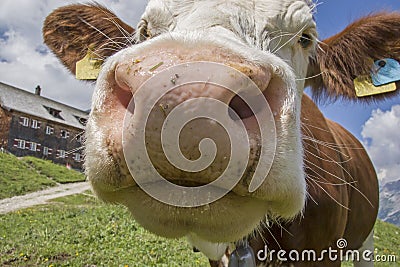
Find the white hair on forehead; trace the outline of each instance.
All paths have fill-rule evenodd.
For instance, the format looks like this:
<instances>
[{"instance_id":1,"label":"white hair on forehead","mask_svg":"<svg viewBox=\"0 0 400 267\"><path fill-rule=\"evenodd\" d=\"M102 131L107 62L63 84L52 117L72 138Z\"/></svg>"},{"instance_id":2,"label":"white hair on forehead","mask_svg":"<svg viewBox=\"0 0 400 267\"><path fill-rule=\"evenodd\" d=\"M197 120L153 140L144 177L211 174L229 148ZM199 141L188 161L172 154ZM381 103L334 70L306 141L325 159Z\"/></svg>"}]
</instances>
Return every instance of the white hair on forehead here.
<instances>
[{"instance_id":1,"label":"white hair on forehead","mask_svg":"<svg viewBox=\"0 0 400 267\"><path fill-rule=\"evenodd\" d=\"M149 2L147 8L153 8L164 9L168 11L172 15L176 15L183 12L188 11L189 11L198 0L149 0Z\"/></svg>"},{"instance_id":2,"label":"white hair on forehead","mask_svg":"<svg viewBox=\"0 0 400 267\"><path fill-rule=\"evenodd\" d=\"M197 3L211 1L209 0L148 0L148 6L152 6L160 8L167 8L168 10L168 7L172 8L172 14L174 10L180 10L190 8L195 4ZM318 3L313 1L314 0L290 0L287 2L303 1L309 6L311 10L314 10ZM262 2L262 0L246 0L241 2L248 4L247 5L250 3L256 4L256 2ZM240 0L231 0L232 3L239 3L242 1ZM279 0L276 1L279 2L283 2L285 1ZM225 1L220 1L227 3L227 1L223 0ZM217 3L217 0L213 1Z\"/></svg>"},{"instance_id":3,"label":"white hair on forehead","mask_svg":"<svg viewBox=\"0 0 400 267\"><path fill-rule=\"evenodd\" d=\"M208 29L216 25L219 25L235 33L247 43L258 48L262 49L267 46L266 42L269 40L262 36L268 33L267 28L272 32L287 32L293 34L300 33L303 29L310 29L315 28L313 14L317 5L313 0L232 0L228 1L222 0L150 0L142 19L146 22L154 37L164 32ZM301 9L303 12L296 12ZM313 32L312 36L317 36Z\"/></svg>"}]
</instances>

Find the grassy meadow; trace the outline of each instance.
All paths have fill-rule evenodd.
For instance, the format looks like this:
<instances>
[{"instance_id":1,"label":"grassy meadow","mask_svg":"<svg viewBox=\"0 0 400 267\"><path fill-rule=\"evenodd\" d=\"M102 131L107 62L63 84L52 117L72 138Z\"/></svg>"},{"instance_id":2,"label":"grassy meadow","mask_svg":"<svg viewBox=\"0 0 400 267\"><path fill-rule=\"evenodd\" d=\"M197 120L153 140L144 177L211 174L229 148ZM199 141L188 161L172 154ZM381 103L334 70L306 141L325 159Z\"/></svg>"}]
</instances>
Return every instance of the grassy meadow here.
<instances>
[{"instance_id":1,"label":"grassy meadow","mask_svg":"<svg viewBox=\"0 0 400 267\"><path fill-rule=\"evenodd\" d=\"M111 206L100 203L89 193L81 194L53 200L51 205L39 206L0 216L0 266L89 266L181 266L207 266L208 260L200 253L193 253L191 247L183 240L169 240L155 236L146 231L133 221L126 209L120 206Z\"/></svg>"},{"instance_id":2,"label":"grassy meadow","mask_svg":"<svg viewBox=\"0 0 400 267\"><path fill-rule=\"evenodd\" d=\"M63 166L54 164L49 161L31 157L24 157L19 159L12 155L4 153L0 153L0 199L1 199L33 192L57 185L57 183L70 183L74 182L85 181L85 177L83 174L76 171L67 169Z\"/></svg>"}]
</instances>

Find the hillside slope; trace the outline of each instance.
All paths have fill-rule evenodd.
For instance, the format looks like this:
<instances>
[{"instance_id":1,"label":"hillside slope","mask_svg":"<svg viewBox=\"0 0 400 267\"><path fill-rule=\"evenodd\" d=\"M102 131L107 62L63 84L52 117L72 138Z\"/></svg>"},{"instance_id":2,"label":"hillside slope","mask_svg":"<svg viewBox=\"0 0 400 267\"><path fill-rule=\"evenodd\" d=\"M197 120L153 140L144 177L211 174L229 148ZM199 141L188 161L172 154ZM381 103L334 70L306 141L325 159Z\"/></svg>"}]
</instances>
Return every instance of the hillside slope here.
<instances>
[{"instance_id":1,"label":"hillside slope","mask_svg":"<svg viewBox=\"0 0 400 267\"><path fill-rule=\"evenodd\" d=\"M41 190L51 186L55 186L59 183L67 183L84 181L85 179L83 174L73 170L70 170L63 166L54 164L52 162L32 157L26 157L19 159L12 155L4 153L0 153L0 199L11 197Z\"/></svg>"}]
</instances>

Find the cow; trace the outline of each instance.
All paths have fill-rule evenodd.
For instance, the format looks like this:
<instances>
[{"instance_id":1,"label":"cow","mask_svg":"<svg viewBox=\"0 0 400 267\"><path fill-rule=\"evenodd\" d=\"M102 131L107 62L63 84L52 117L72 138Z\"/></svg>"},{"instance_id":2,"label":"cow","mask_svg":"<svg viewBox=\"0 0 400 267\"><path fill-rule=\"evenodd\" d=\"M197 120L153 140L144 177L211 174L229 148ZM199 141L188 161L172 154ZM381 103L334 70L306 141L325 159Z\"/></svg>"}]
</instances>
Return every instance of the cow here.
<instances>
[{"instance_id":1,"label":"cow","mask_svg":"<svg viewBox=\"0 0 400 267\"><path fill-rule=\"evenodd\" d=\"M91 110L85 133L85 171L95 194L103 201L126 205L136 221L149 231L168 238L186 237L192 246L209 257L211 266L266 266L341 266L342 257L328 257L326 251L373 251L373 230L378 208L378 183L375 170L366 152L358 140L338 124L324 117L314 102L319 101L371 102L396 95L396 90L376 95L360 97L355 92L356 79L369 76L374 62L388 58L400 61L400 14L395 12L375 13L357 20L335 36L319 42L314 17L316 4L309 0L231 0L150 0L135 30L105 7L98 4L74 4L56 9L45 20L43 30L44 42L74 75L80 71L79 62L87 56L100 64L98 77L81 79L97 79ZM213 108L210 102L224 105L232 121L243 126L244 132L226 132L221 125L207 117L191 121L182 128L176 141L187 164L198 163L212 138L215 152L211 165L191 171L169 163L175 154L166 155L165 149L173 139L163 138L164 121L171 114L178 116L201 114L219 115L224 112ZM204 195L196 194L204 203L179 194L211 184L221 176L233 155L228 151L238 148L246 156L233 164L242 167L238 181L231 187L218 187L224 194L209 201ZM224 76L232 87L239 81L250 80L260 91L254 96L268 104L254 109L243 99L247 96L207 81L207 75L216 79ZM294 258L287 255L294 250L300 253L314 251L319 258ZM274 136L272 150L263 150L262 135ZM253 182L257 168L267 161L268 165L258 182ZM374 266L370 260L361 258L354 261L354 266ZM163 196L157 197L147 191L153 186ZM306 86L311 88L314 101L303 92ZM257 116L264 111L272 116L259 120ZM153 169L165 179L155 181ZM179 186L179 191L168 191L174 185ZM181 82L185 77L198 83ZM175 195L182 197L175 203ZM196 81L201 76L206 79Z\"/></svg>"}]
</instances>

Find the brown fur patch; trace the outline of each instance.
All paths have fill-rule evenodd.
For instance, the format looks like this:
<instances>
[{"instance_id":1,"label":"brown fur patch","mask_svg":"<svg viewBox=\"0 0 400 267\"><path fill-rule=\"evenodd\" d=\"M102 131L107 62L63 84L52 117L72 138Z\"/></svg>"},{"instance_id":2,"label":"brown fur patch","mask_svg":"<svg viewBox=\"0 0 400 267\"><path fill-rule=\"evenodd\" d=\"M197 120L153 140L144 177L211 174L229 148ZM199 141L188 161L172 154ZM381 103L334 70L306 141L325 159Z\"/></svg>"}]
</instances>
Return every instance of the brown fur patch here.
<instances>
[{"instance_id":1,"label":"brown fur patch","mask_svg":"<svg viewBox=\"0 0 400 267\"><path fill-rule=\"evenodd\" d=\"M400 61L400 13L395 12L393 13L383 13L373 14L362 18L348 26L345 30L334 36L324 40L320 47L316 58L311 60L308 76L316 75L322 72L322 75L308 81L307 85L311 86L314 98L319 100L356 99L353 80L360 75L369 75L372 65L372 60L377 60L385 58L392 58ZM393 95L394 93L376 96L372 99L382 99ZM361 99L364 100L371 100L371 97Z\"/></svg>"},{"instance_id":2,"label":"brown fur patch","mask_svg":"<svg viewBox=\"0 0 400 267\"><path fill-rule=\"evenodd\" d=\"M85 56L89 47L93 47L96 55L103 59L115 53L130 44L128 38L133 35L134 29L122 21L113 13L104 7L98 4L85 5L79 4L75 4L55 9L46 19L44 23L43 32L44 41L46 44L72 73L75 74L75 63Z\"/></svg>"}]
</instances>

